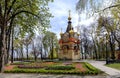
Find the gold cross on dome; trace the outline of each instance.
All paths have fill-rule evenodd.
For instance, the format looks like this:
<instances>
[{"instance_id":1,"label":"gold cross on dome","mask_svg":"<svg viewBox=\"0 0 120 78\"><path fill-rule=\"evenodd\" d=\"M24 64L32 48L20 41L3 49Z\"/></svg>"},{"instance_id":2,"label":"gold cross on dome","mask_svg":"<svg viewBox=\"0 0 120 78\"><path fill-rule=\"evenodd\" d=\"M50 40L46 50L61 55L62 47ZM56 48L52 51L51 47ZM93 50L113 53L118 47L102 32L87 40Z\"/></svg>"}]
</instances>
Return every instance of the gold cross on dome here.
<instances>
[{"instance_id":1,"label":"gold cross on dome","mask_svg":"<svg viewBox=\"0 0 120 78\"><path fill-rule=\"evenodd\" d=\"M69 18L71 15L71 10L69 10Z\"/></svg>"}]
</instances>

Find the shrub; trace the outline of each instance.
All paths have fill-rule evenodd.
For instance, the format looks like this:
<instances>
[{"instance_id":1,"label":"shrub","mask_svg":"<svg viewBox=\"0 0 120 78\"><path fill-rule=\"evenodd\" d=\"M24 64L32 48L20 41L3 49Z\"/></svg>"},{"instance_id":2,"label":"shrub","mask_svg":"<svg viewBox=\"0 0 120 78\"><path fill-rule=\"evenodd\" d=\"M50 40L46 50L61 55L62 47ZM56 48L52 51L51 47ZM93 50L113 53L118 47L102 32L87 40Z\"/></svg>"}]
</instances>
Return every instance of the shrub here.
<instances>
[{"instance_id":1,"label":"shrub","mask_svg":"<svg viewBox=\"0 0 120 78\"><path fill-rule=\"evenodd\" d=\"M18 68L22 68L33 69L44 68L46 66L36 66L24 65L19 65Z\"/></svg>"},{"instance_id":2,"label":"shrub","mask_svg":"<svg viewBox=\"0 0 120 78\"><path fill-rule=\"evenodd\" d=\"M91 65L89 63L85 62L85 66L90 70L92 71L99 70L97 69Z\"/></svg>"},{"instance_id":3,"label":"shrub","mask_svg":"<svg viewBox=\"0 0 120 78\"><path fill-rule=\"evenodd\" d=\"M20 65L31 64L28 62L18 62L14 63L9 64L11 65Z\"/></svg>"},{"instance_id":4,"label":"shrub","mask_svg":"<svg viewBox=\"0 0 120 78\"><path fill-rule=\"evenodd\" d=\"M71 70L76 68L72 66L71 66L51 66L44 69L49 70Z\"/></svg>"},{"instance_id":5,"label":"shrub","mask_svg":"<svg viewBox=\"0 0 120 78\"><path fill-rule=\"evenodd\" d=\"M76 64L80 64L79 63L75 63L75 65L69 65L65 66L67 65L57 64L56 66L56 64L51 66L46 63L45 64L39 63L41 64L37 63L39 64L33 64L25 65L21 65L17 66L20 68L17 68L17 67L11 70L5 70L5 73L37 73L52 74L70 74L85 75L96 75L101 73L101 71L97 69L88 63L83 63L82 62L83 66L84 64L83 69L84 67L85 66L88 70L84 71L81 71L74 67ZM53 63L48 63L51 64ZM48 65L47 67L45 66ZM41 67L44 66L46 67Z\"/></svg>"},{"instance_id":6,"label":"shrub","mask_svg":"<svg viewBox=\"0 0 120 78\"><path fill-rule=\"evenodd\" d=\"M96 68L89 64L90 63L85 62L85 66L88 68L91 73L92 74L96 75L100 73L102 73L104 72Z\"/></svg>"}]
</instances>

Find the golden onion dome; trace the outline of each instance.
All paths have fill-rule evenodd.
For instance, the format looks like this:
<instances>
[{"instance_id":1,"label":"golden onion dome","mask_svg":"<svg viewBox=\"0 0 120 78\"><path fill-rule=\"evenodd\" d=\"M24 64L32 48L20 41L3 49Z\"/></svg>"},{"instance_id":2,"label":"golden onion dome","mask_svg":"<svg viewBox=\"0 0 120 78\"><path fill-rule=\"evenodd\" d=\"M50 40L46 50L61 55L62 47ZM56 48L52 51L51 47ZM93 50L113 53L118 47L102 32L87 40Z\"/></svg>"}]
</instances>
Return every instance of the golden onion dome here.
<instances>
[{"instance_id":1,"label":"golden onion dome","mask_svg":"<svg viewBox=\"0 0 120 78\"><path fill-rule=\"evenodd\" d=\"M63 34L61 31L60 35L62 36Z\"/></svg>"},{"instance_id":2,"label":"golden onion dome","mask_svg":"<svg viewBox=\"0 0 120 78\"><path fill-rule=\"evenodd\" d=\"M61 30L60 35L63 35L62 31L62 27Z\"/></svg>"},{"instance_id":3,"label":"golden onion dome","mask_svg":"<svg viewBox=\"0 0 120 78\"><path fill-rule=\"evenodd\" d=\"M68 17L68 20L71 20L71 17Z\"/></svg>"},{"instance_id":4,"label":"golden onion dome","mask_svg":"<svg viewBox=\"0 0 120 78\"><path fill-rule=\"evenodd\" d=\"M77 35L80 36L79 32Z\"/></svg>"},{"instance_id":5,"label":"golden onion dome","mask_svg":"<svg viewBox=\"0 0 120 78\"><path fill-rule=\"evenodd\" d=\"M72 29L68 32L71 34L75 33L74 32Z\"/></svg>"}]
</instances>

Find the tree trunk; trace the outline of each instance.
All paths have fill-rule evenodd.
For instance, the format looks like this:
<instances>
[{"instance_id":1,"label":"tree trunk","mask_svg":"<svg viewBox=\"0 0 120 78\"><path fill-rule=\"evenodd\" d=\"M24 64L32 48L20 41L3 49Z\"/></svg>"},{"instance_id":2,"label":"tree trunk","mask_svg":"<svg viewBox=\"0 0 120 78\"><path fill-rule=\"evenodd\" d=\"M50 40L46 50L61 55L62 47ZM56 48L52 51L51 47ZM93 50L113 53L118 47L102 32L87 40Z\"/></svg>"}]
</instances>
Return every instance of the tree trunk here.
<instances>
[{"instance_id":1,"label":"tree trunk","mask_svg":"<svg viewBox=\"0 0 120 78\"><path fill-rule=\"evenodd\" d=\"M120 39L118 38L117 37L115 33L117 32L113 32L114 38L116 41L117 41L119 50L120 50Z\"/></svg>"},{"instance_id":2,"label":"tree trunk","mask_svg":"<svg viewBox=\"0 0 120 78\"><path fill-rule=\"evenodd\" d=\"M105 59L105 53L104 55L105 51L105 44L102 44L102 58Z\"/></svg>"},{"instance_id":3,"label":"tree trunk","mask_svg":"<svg viewBox=\"0 0 120 78\"><path fill-rule=\"evenodd\" d=\"M4 58L5 60L6 50L6 42L5 40L6 36L6 32L5 34L6 29L5 29L7 25L7 23L4 16L4 18L2 18L1 11L2 13L1 6L0 4L0 72L4 72L4 65L5 61ZM2 19L2 20L1 21L1 19Z\"/></svg>"},{"instance_id":4,"label":"tree trunk","mask_svg":"<svg viewBox=\"0 0 120 78\"><path fill-rule=\"evenodd\" d=\"M8 31L8 39L7 43L8 41L7 50L7 64L9 60L9 54L11 41L11 35L13 32L11 34L12 26L14 18L12 18L10 24L10 28L9 26L7 33Z\"/></svg>"},{"instance_id":5,"label":"tree trunk","mask_svg":"<svg viewBox=\"0 0 120 78\"><path fill-rule=\"evenodd\" d=\"M36 49L34 45L34 43L33 41L32 47L34 56L34 60L37 61L37 56Z\"/></svg>"},{"instance_id":6,"label":"tree trunk","mask_svg":"<svg viewBox=\"0 0 120 78\"><path fill-rule=\"evenodd\" d=\"M114 61L115 57L115 48L114 43L113 45L110 41L111 53L111 57Z\"/></svg>"},{"instance_id":7,"label":"tree trunk","mask_svg":"<svg viewBox=\"0 0 120 78\"><path fill-rule=\"evenodd\" d=\"M42 43L41 45L41 61L43 58L43 53L42 50L43 52L42 47Z\"/></svg>"},{"instance_id":8,"label":"tree trunk","mask_svg":"<svg viewBox=\"0 0 120 78\"><path fill-rule=\"evenodd\" d=\"M35 50L34 51L34 60L37 61L37 55L35 54L37 54Z\"/></svg>"},{"instance_id":9,"label":"tree trunk","mask_svg":"<svg viewBox=\"0 0 120 78\"><path fill-rule=\"evenodd\" d=\"M5 44L4 44L6 48L5 50L6 50L4 53L4 64L5 66L8 62L7 57L8 57L7 52L7 35L5 31Z\"/></svg>"},{"instance_id":10,"label":"tree trunk","mask_svg":"<svg viewBox=\"0 0 120 78\"><path fill-rule=\"evenodd\" d=\"M119 41L118 45L119 51L120 49L120 43Z\"/></svg>"},{"instance_id":11,"label":"tree trunk","mask_svg":"<svg viewBox=\"0 0 120 78\"><path fill-rule=\"evenodd\" d=\"M12 47L11 58L11 62L12 64L14 60L13 55L14 57L13 53L14 55L14 48L13 43L14 45L13 41L14 41L13 35L14 37L14 29L13 27L12 34Z\"/></svg>"},{"instance_id":12,"label":"tree trunk","mask_svg":"<svg viewBox=\"0 0 120 78\"><path fill-rule=\"evenodd\" d=\"M81 47L80 45L82 57L81 59L84 59L83 52L83 50L82 46L83 48L82 43L81 41Z\"/></svg>"},{"instance_id":13,"label":"tree trunk","mask_svg":"<svg viewBox=\"0 0 120 78\"><path fill-rule=\"evenodd\" d=\"M114 61L115 57L115 45L112 34L110 37L110 41L108 42L110 42L111 54L111 59L113 59Z\"/></svg>"},{"instance_id":14,"label":"tree trunk","mask_svg":"<svg viewBox=\"0 0 120 78\"><path fill-rule=\"evenodd\" d=\"M10 41L11 35L10 37L11 33L9 31L7 42L7 53L6 64L9 62L9 55L10 45Z\"/></svg>"},{"instance_id":15,"label":"tree trunk","mask_svg":"<svg viewBox=\"0 0 120 78\"><path fill-rule=\"evenodd\" d=\"M8 44L8 33L6 32L5 31L6 35L5 39L6 43L5 41L6 47L6 52L4 58L4 62L5 60L4 64L6 65L8 62L8 58L7 60L8 55L7 50L8 46L7 48Z\"/></svg>"},{"instance_id":16,"label":"tree trunk","mask_svg":"<svg viewBox=\"0 0 120 78\"><path fill-rule=\"evenodd\" d=\"M85 57L86 60L87 58L87 47L88 46L84 45L85 53L84 51Z\"/></svg>"},{"instance_id":17,"label":"tree trunk","mask_svg":"<svg viewBox=\"0 0 120 78\"><path fill-rule=\"evenodd\" d=\"M45 49L45 57L44 58L48 57L47 56L47 51Z\"/></svg>"},{"instance_id":18,"label":"tree trunk","mask_svg":"<svg viewBox=\"0 0 120 78\"><path fill-rule=\"evenodd\" d=\"M21 45L21 60L22 62L24 57L23 56L23 45Z\"/></svg>"},{"instance_id":19,"label":"tree trunk","mask_svg":"<svg viewBox=\"0 0 120 78\"><path fill-rule=\"evenodd\" d=\"M52 40L51 52L51 58L53 61L53 51L54 47L53 43L53 39Z\"/></svg>"},{"instance_id":20,"label":"tree trunk","mask_svg":"<svg viewBox=\"0 0 120 78\"><path fill-rule=\"evenodd\" d=\"M1 28L0 41L0 72L4 72L4 61L6 50L5 40L5 36L6 36L4 27L2 28Z\"/></svg>"},{"instance_id":21,"label":"tree trunk","mask_svg":"<svg viewBox=\"0 0 120 78\"><path fill-rule=\"evenodd\" d=\"M27 61L29 59L28 52L28 45L26 46L27 56Z\"/></svg>"},{"instance_id":22,"label":"tree trunk","mask_svg":"<svg viewBox=\"0 0 120 78\"><path fill-rule=\"evenodd\" d=\"M94 53L97 60L98 57L97 57L97 49L96 49L96 43L93 37L93 35L92 35L92 40L94 45ZM94 55L93 55L94 56ZM93 57L94 58L94 57Z\"/></svg>"}]
</instances>

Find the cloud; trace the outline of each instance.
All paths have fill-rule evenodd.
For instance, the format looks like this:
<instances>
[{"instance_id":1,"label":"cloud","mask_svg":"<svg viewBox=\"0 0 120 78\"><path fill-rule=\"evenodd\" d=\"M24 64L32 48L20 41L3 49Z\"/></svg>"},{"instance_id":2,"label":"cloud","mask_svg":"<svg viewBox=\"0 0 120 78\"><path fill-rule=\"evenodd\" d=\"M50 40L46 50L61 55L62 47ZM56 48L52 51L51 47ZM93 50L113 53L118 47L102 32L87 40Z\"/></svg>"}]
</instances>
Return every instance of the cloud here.
<instances>
[{"instance_id":1,"label":"cloud","mask_svg":"<svg viewBox=\"0 0 120 78\"><path fill-rule=\"evenodd\" d=\"M76 27L79 23L82 24L88 25L90 21L91 23L92 21L92 19L87 20L85 19L86 15L84 14L81 15L82 20L80 21L82 22L79 22L78 17L79 17L77 13L75 8L76 6L77 0L54 0L54 2L49 4L51 14L52 13L54 17L55 18L51 18L51 24L52 28L49 30L57 34L58 38L60 38L59 32L60 34L61 30L62 27L63 31L64 32L65 32L68 24L67 21L68 23L68 10L71 10L72 24L73 27Z\"/></svg>"},{"instance_id":2,"label":"cloud","mask_svg":"<svg viewBox=\"0 0 120 78\"><path fill-rule=\"evenodd\" d=\"M71 10L71 15L73 24L74 25L72 26L77 25L77 19L78 21L77 16L77 14L75 10L75 6L76 2L73 0L54 0L54 2L49 4L50 8L50 12L53 14L54 18L51 19L51 24L52 28L50 30L54 32L58 35L61 31L61 27L62 28L64 33L66 29L67 28L68 16L68 10Z\"/></svg>"},{"instance_id":3,"label":"cloud","mask_svg":"<svg viewBox=\"0 0 120 78\"><path fill-rule=\"evenodd\" d=\"M82 25L87 26L94 22L94 18L92 16L91 18L84 20L80 21L79 24Z\"/></svg>"}]
</instances>

